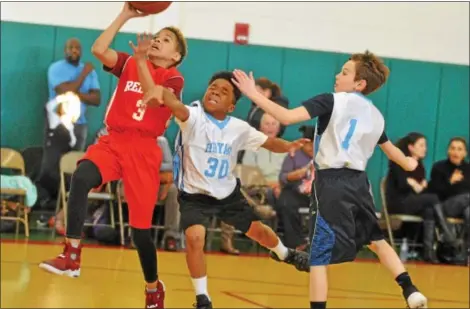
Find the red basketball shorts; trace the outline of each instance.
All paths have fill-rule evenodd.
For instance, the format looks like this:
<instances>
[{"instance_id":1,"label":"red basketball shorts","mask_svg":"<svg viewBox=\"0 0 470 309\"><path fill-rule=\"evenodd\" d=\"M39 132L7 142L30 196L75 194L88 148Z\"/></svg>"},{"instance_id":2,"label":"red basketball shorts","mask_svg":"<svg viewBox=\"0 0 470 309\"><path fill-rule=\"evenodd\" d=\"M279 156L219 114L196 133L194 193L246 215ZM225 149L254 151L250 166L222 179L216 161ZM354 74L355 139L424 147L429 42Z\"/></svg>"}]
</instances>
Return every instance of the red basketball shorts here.
<instances>
[{"instance_id":1,"label":"red basketball shorts","mask_svg":"<svg viewBox=\"0 0 470 309\"><path fill-rule=\"evenodd\" d=\"M85 155L81 160L90 160L98 167L102 178L102 184L121 179L122 177L124 188L124 192L127 202L129 210L129 223L131 227L142 229L146 229L150 228L152 224L153 212L157 201L160 183L159 173L162 160L162 152L157 143L156 138L150 137L142 137L140 134L131 132L113 132L108 135L101 137L97 143L88 147Z\"/></svg>"}]
</instances>

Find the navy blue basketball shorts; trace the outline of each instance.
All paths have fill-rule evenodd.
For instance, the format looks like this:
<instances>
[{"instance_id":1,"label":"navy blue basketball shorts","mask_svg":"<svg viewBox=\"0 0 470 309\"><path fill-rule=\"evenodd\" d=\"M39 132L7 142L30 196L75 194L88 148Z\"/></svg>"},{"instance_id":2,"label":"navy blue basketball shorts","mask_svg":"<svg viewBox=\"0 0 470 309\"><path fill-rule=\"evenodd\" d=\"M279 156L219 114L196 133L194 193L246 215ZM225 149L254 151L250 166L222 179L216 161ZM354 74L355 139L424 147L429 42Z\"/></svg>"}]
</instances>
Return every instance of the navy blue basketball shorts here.
<instances>
[{"instance_id":1,"label":"navy blue basketball shorts","mask_svg":"<svg viewBox=\"0 0 470 309\"><path fill-rule=\"evenodd\" d=\"M311 205L310 254L310 265L315 266L335 264L353 261L356 257L357 252L365 245L369 245L373 241L385 239L379 226L369 182L365 172L348 169L327 169L325 170L317 170L316 178L313 185Z\"/></svg>"}]
</instances>

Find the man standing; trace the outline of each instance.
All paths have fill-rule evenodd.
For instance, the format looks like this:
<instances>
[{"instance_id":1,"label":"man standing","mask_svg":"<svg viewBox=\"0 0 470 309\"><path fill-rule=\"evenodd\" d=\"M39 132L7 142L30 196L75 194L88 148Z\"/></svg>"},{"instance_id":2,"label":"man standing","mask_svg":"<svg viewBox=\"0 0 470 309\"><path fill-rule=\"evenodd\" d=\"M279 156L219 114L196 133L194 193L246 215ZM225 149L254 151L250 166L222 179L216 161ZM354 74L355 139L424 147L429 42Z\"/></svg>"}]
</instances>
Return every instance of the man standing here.
<instances>
[{"instance_id":1,"label":"man standing","mask_svg":"<svg viewBox=\"0 0 470 309\"><path fill-rule=\"evenodd\" d=\"M74 133L77 140L73 150L83 151L85 148L87 132L87 123L85 114L87 105L98 106L100 103L100 88L97 74L91 63L84 63L80 61L81 55L81 44L79 40L75 38L71 38L66 42L64 50L65 55L65 59L55 62L49 66L48 73L49 100L53 99L58 95L71 91L75 93L79 96L81 103L81 107L80 116L74 126Z\"/></svg>"}]
</instances>

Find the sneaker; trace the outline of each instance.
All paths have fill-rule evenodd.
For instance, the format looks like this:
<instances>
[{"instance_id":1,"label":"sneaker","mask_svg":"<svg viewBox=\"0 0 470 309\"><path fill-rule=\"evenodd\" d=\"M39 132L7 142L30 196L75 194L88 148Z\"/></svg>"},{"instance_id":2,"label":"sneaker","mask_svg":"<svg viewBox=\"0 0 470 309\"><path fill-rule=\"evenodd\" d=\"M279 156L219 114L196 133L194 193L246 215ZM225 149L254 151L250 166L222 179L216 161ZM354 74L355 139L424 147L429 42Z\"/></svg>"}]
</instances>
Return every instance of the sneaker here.
<instances>
[{"instance_id":1,"label":"sneaker","mask_svg":"<svg viewBox=\"0 0 470 309\"><path fill-rule=\"evenodd\" d=\"M289 248L287 257L283 260L280 260L277 255L273 252L270 252L270 257L275 260L279 262L282 262L295 266L296 269L300 271L309 272L310 270L309 258L309 254L303 251L294 250Z\"/></svg>"},{"instance_id":2,"label":"sneaker","mask_svg":"<svg viewBox=\"0 0 470 309\"><path fill-rule=\"evenodd\" d=\"M157 284L157 290L152 292L145 290L146 298L146 307L144 308L157 308L159 309L164 308L165 290L165 286L163 282L159 280Z\"/></svg>"},{"instance_id":3,"label":"sneaker","mask_svg":"<svg viewBox=\"0 0 470 309\"><path fill-rule=\"evenodd\" d=\"M196 295L196 303L194 304L193 305L194 308L199 309L212 309L212 303L209 299L207 295L202 294L200 295Z\"/></svg>"},{"instance_id":4,"label":"sneaker","mask_svg":"<svg viewBox=\"0 0 470 309\"><path fill-rule=\"evenodd\" d=\"M46 217L48 216L42 215L36 220L37 227L40 228L46 228L48 224L49 218Z\"/></svg>"},{"instance_id":5,"label":"sneaker","mask_svg":"<svg viewBox=\"0 0 470 309\"><path fill-rule=\"evenodd\" d=\"M164 242L164 247L166 251L177 251L178 247L177 239L175 237L167 236Z\"/></svg>"},{"instance_id":6,"label":"sneaker","mask_svg":"<svg viewBox=\"0 0 470 309\"><path fill-rule=\"evenodd\" d=\"M80 277L80 269L81 251L82 247L81 245L77 248L72 247L70 243L66 243L63 252L55 258L50 260L46 260L39 264L39 267L45 270L55 274L61 275L65 275L71 277Z\"/></svg>"},{"instance_id":7,"label":"sneaker","mask_svg":"<svg viewBox=\"0 0 470 309\"><path fill-rule=\"evenodd\" d=\"M411 294L410 294L406 300L409 308L428 308L427 305L427 299L423 294L418 291Z\"/></svg>"}]
</instances>

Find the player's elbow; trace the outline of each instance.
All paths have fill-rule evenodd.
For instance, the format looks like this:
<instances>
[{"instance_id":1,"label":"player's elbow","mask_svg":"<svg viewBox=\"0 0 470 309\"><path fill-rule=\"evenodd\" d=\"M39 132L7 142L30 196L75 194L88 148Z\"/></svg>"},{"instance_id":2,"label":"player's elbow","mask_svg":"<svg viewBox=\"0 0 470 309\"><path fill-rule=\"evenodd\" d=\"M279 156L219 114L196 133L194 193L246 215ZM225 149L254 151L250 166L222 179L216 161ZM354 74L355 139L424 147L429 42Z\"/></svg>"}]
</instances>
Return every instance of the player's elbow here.
<instances>
[{"instance_id":1,"label":"player's elbow","mask_svg":"<svg viewBox=\"0 0 470 309\"><path fill-rule=\"evenodd\" d=\"M290 113L287 113L282 117L278 119L281 124L285 126L288 126L295 123L295 119L294 118Z\"/></svg>"},{"instance_id":2,"label":"player's elbow","mask_svg":"<svg viewBox=\"0 0 470 309\"><path fill-rule=\"evenodd\" d=\"M94 56L98 56L103 55L106 51L106 47L99 44L100 43L95 42L92 46L91 51Z\"/></svg>"},{"instance_id":3,"label":"player's elbow","mask_svg":"<svg viewBox=\"0 0 470 309\"><path fill-rule=\"evenodd\" d=\"M298 123L304 121L311 119L308 113L299 113L299 109L288 110L286 109L278 120L282 125L286 126Z\"/></svg>"},{"instance_id":4,"label":"player's elbow","mask_svg":"<svg viewBox=\"0 0 470 309\"><path fill-rule=\"evenodd\" d=\"M189 118L190 114L189 115L189 110L186 109L188 108L178 108L173 110L174 115L178 120L182 122L186 122Z\"/></svg>"}]
</instances>

